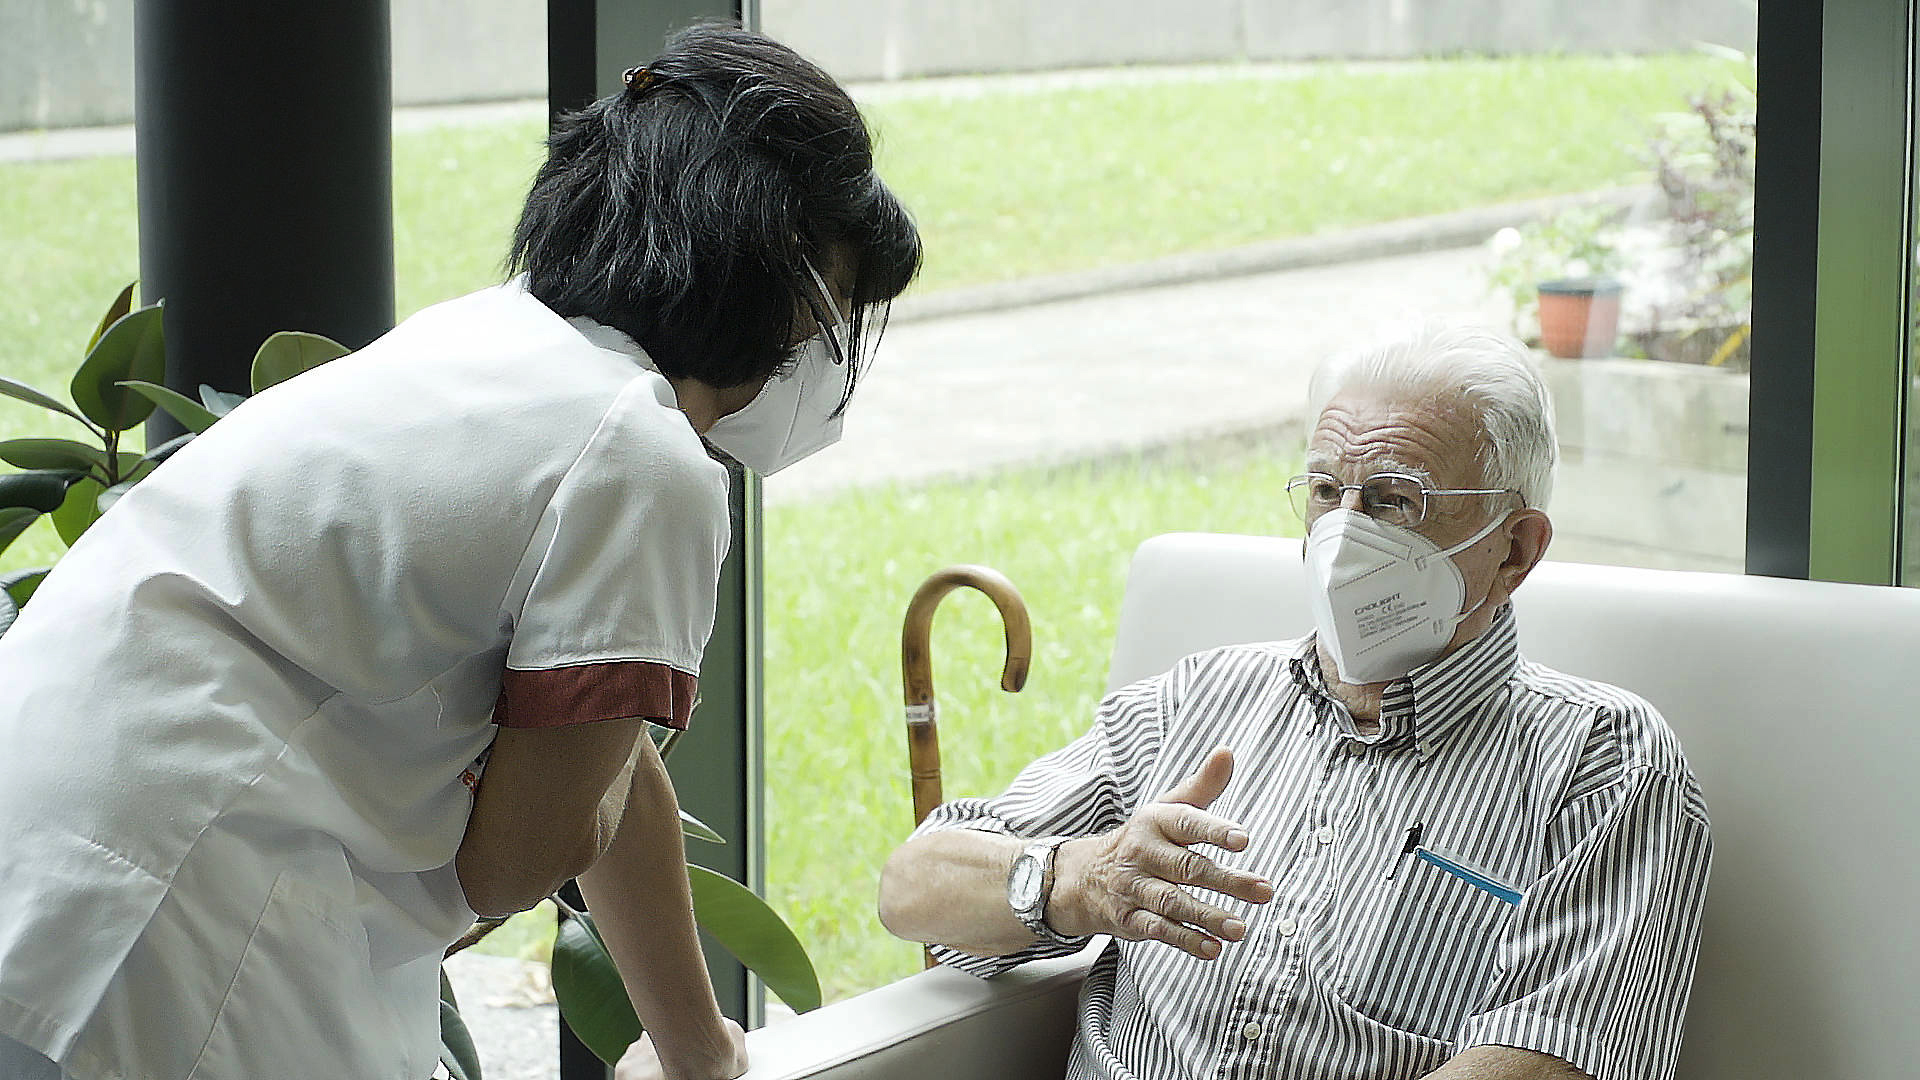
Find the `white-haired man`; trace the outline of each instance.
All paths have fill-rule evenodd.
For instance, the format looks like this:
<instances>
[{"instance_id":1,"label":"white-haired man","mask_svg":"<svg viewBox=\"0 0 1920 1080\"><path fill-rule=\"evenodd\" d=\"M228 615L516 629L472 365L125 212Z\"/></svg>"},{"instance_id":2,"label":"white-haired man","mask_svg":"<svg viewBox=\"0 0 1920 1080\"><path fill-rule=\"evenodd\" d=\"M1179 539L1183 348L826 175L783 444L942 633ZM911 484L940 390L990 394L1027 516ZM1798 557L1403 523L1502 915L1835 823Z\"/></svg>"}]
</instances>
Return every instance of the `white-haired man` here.
<instances>
[{"instance_id":1,"label":"white-haired man","mask_svg":"<svg viewBox=\"0 0 1920 1080\"><path fill-rule=\"evenodd\" d=\"M881 918L896 935L933 944L942 961L983 976L1113 935L1085 984L1070 1078L1274 1077L1289 1080L1500 1080L1590 1076L1599 1080L1660 1080L1673 1072L1694 960L1711 843L1702 796L1673 735L1650 705L1632 693L1547 670L1518 656L1510 597L1547 550L1555 450L1550 400L1524 349L1507 337L1477 328L1431 325L1397 342L1322 366L1309 395L1317 411L1303 474L1288 489L1309 530L1305 553L1317 631L1303 640L1213 649L1108 697L1087 735L1029 765L1000 797L945 804L889 859L881 884Z\"/></svg>"}]
</instances>

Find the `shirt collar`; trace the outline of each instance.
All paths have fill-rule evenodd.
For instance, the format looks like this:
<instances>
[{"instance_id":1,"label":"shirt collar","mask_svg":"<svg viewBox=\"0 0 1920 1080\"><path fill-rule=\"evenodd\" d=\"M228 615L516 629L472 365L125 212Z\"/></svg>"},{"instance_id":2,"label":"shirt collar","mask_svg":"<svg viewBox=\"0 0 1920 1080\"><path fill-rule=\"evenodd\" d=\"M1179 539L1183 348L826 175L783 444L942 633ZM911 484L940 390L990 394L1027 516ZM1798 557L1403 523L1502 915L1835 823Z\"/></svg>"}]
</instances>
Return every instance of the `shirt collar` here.
<instances>
[{"instance_id":1,"label":"shirt collar","mask_svg":"<svg viewBox=\"0 0 1920 1080\"><path fill-rule=\"evenodd\" d=\"M664 406L677 407L677 394L642 347L623 331L585 316L574 316L566 319L567 323L593 346L627 357L647 372L657 401Z\"/></svg>"},{"instance_id":2,"label":"shirt collar","mask_svg":"<svg viewBox=\"0 0 1920 1080\"><path fill-rule=\"evenodd\" d=\"M1487 630L1455 652L1389 683L1383 692L1380 743L1394 743L1409 735L1421 759L1427 759L1482 708L1494 691L1506 683L1518 664L1517 637L1511 603L1500 606ZM1326 687L1318 660L1315 635L1306 636L1290 662L1295 681L1314 699L1317 715L1322 719L1330 709L1348 736L1359 737L1351 719Z\"/></svg>"}]
</instances>

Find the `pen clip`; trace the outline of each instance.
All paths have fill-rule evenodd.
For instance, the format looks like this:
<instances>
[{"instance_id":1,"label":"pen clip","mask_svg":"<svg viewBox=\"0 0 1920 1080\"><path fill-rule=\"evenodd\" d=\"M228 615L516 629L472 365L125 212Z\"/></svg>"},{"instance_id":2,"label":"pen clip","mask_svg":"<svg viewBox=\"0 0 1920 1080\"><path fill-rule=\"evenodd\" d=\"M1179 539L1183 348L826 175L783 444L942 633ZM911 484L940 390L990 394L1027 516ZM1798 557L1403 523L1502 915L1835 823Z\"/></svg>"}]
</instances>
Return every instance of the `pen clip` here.
<instances>
[{"instance_id":1,"label":"pen clip","mask_svg":"<svg viewBox=\"0 0 1920 1080\"><path fill-rule=\"evenodd\" d=\"M1406 840L1398 856L1394 860L1392 868L1387 878L1389 882L1396 880L1398 871L1407 860L1420 846L1424 832L1424 823L1417 822L1407 829Z\"/></svg>"}]
</instances>

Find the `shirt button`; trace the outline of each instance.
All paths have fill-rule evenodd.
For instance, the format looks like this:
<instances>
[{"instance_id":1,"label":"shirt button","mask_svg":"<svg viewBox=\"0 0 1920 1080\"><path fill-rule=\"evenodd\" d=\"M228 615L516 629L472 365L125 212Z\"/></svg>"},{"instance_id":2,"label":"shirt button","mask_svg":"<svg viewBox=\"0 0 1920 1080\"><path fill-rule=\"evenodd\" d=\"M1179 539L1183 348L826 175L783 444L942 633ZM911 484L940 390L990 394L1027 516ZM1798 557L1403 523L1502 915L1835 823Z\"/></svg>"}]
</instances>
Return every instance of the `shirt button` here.
<instances>
[{"instance_id":1,"label":"shirt button","mask_svg":"<svg viewBox=\"0 0 1920 1080\"><path fill-rule=\"evenodd\" d=\"M1335 829L1330 825L1323 825L1315 832L1314 836L1317 841L1322 844L1331 844L1335 838Z\"/></svg>"},{"instance_id":2,"label":"shirt button","mask_svg":"<svg viewBox=\"0 0 1920 1080\"><path fill-rule=\"evenodd\" d=\"M1358 757L1365 753L1367 748L1365 744L1353 740L1349 740L1344 744L1343 751L1346 756L1351 758Z\"/></svg>"},{"instance_id":3,"label":"shirt button","mask_svg":"<svg viewBox=\"0 0 1920 1080\"><path fill-rule=\"evenodd\" d=\"M1283 937L1291 937L1298 931L1298 923L1294 918L1289 917L1281 920L1276 926L1276 931Z\"/></svg>"},{"instance_id":4,"label":"shirt button","mask_svg":"<svg viewBox=\"0 0 1920 1080\"><path fill-rule=\"evenodd\" d=\"M1258 1022L1248 1021L1241 1030L1241 1033L1246 1040L1251 1041L1257 1040L1263 1035L1263 1028Z\"/></svg>"}]
</instances>

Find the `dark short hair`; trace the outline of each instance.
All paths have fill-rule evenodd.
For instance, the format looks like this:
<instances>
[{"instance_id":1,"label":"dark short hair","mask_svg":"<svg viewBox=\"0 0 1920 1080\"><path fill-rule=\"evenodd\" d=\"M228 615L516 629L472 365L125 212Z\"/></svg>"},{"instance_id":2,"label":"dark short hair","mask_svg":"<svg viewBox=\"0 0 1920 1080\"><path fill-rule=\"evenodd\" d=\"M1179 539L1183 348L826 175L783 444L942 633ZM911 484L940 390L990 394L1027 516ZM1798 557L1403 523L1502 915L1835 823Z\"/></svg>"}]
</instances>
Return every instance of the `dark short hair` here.
<instances>
[{"instance_id":1,"label":"dark short hair","mask_svg":"<svg viewBox=\"0 0 1920 1080\"><path fill-rule=\"evenodd\" d=\"M912 219L874 172L870 134L854 103L830 76L779 42L728 24L702 24L680 31L625 89L557 119L514 236L508 272L527 274L530 293L564 317L585 316L623 331L640 344L664 375L689 377L723 390L763 380L790 362L800 312L823 316L809 264L827 276L830 250L845 249L855 268L850 394L870 336L877 338L891 302L918 273L922 247Z\"/></svg>"}]
</instances>

